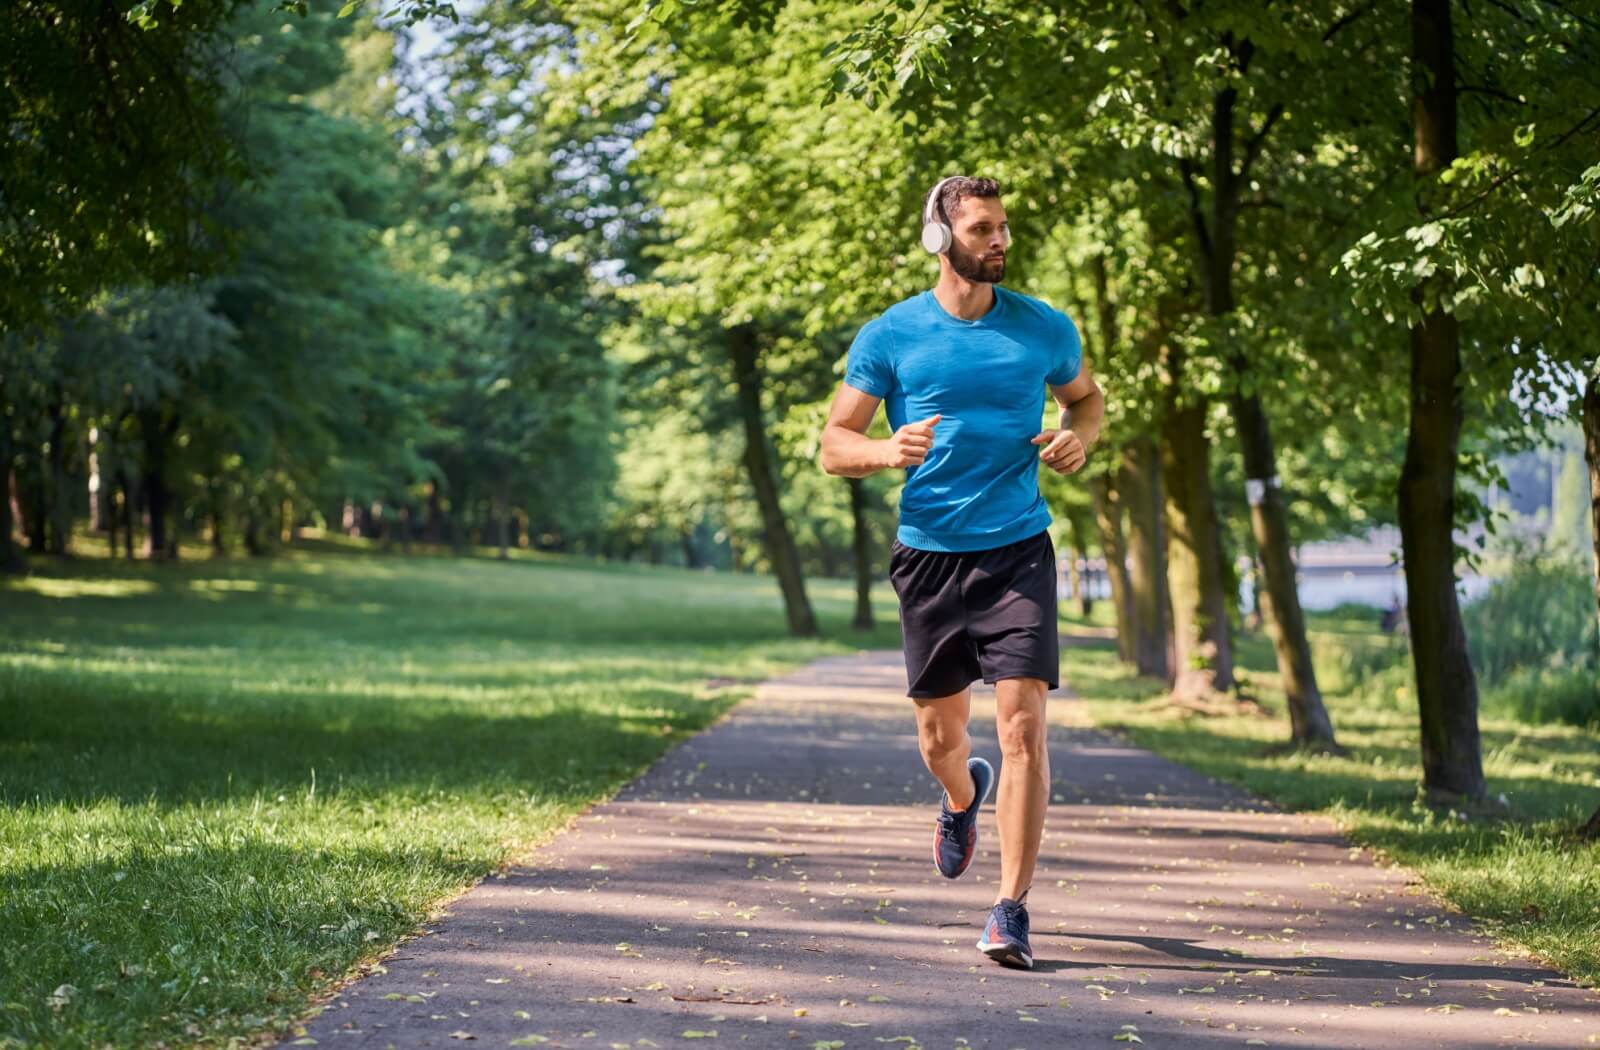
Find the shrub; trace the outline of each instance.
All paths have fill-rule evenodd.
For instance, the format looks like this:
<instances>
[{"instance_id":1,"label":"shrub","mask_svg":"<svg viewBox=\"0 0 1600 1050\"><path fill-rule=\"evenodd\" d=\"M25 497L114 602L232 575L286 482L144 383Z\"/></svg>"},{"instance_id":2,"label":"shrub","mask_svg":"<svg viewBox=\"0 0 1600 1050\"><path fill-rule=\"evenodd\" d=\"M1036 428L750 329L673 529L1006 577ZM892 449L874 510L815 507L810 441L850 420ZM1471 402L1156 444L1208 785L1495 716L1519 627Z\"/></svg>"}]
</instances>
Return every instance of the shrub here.
<instances>
[{"instance_id":1,"label":"shrub","mask_svg":"<svg viewBox=\"0 0 1600 1050\"><path fill-rule=\"evenodd\" d=\"M1545 670L1559 672L1552 682L1573 671L1600 675L1600 623L1597 619L1592 579L1587 567L1570 556L1526 549L1519 550L1510 574L1495 582L1484 597L1466 607L1463 612L1471 656L1481 684L1492 687L1508 682L1517 671L1533 674L1524 683L1541 679L1537 673Z\"/></svg>"}]
</instances>

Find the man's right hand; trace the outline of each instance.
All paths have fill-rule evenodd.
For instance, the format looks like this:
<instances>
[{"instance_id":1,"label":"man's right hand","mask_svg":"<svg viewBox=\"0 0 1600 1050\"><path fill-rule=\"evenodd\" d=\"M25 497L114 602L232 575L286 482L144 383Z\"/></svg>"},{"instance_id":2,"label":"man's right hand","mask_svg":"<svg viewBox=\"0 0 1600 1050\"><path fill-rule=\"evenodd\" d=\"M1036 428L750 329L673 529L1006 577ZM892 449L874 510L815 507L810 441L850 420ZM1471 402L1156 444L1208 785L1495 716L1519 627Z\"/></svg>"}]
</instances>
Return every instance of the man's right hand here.
<instances>
[{"instance_id":1,"label":"man's right hand","mask_svg":"<svg viewBox=\"0 0 1600 1050\"><path fill-rule=\"evenodd\" d=\"M932 444L935 426L943 416L936 412L933 416L901 426L886 442L888 449L888 467L900 468L922 464Z\"/></svg>"}]
</instances>

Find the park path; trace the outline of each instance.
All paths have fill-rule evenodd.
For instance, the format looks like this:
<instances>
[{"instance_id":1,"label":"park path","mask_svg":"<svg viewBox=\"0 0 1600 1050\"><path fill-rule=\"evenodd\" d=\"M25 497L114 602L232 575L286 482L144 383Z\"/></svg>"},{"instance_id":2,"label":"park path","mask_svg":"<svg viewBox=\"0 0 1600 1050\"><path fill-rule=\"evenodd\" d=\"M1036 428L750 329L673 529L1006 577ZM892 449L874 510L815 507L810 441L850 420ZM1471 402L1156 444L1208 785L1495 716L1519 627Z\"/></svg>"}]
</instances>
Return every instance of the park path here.
<instances>
[{"instance_id":1,"label":"park path","mask_svg":"<svg viewBox=\"0 0 1600 1050\"><path fill-rule=\"evenodd\" d=\"M536 1046L551 1048L745 1047L1044 1050L1071 1046L1400 1048L1600 1045L1600 997L1546 968L1498 950L1467 921L1420 894L1405 871L1377 865L1324 819L1286 813L1075 721L1066 691L1052 697L1053 803L1030 901L1036 970L1001 969L974 949L999 870L992 795L982 816L980 853L963 879L950 883L932 869L930 840L938 789L919 761L899 653L875 652L825 659L761 687L714 726L682 744L523 863L480 883L370 975L336 994L303 1035L325 1048ZM991 689L976 692L972 730L976 751L998 764Z\"/></svg>"}]
</instances>

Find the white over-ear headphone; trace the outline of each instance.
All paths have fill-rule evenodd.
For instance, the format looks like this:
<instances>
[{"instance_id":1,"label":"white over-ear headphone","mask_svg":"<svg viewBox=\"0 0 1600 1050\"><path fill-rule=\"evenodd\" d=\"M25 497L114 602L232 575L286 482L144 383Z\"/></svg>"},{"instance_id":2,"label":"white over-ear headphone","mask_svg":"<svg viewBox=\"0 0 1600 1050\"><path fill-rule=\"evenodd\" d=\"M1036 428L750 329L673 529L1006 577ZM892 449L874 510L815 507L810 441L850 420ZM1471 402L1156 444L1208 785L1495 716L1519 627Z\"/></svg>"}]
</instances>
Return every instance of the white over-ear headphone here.
<instances>
[{"instance_id":1,"label":"white over-ear headphone","mask_svg":"<svg viewBox=\"0 0 1600 1050\"><path fill-rule=\"evenodd\" d=\"M949 225L935 216L940 192L946 183L964 176L951 176L942 179L934 186L925 201L921 239L921 243L925 250L931 254L943 254L949 250L953 241L953 234ZM1005 246L1009 248L1011 241L1011 234L1008 226L1002 230Z\"/></svg>"}]
</instances>

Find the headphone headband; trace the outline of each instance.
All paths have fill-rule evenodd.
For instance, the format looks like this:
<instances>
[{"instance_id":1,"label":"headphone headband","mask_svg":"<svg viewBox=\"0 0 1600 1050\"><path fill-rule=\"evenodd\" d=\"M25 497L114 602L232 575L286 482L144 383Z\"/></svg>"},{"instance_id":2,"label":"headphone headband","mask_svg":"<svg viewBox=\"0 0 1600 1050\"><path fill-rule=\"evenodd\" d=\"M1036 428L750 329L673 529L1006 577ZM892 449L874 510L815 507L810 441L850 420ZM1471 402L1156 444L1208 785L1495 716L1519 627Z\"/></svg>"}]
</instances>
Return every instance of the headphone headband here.
<instances>
[{"instance_id":1,"label":"headphone headband","mask_svg":"<svg viewBox=\"0 0 1600 1050\"><path fill-rule=\"evenodd\" d=\"M936 221L934 215L938 200L939 193L947 183L963 177L964 176L957 175L942 178L933 188L926 199L923 216L924 224Z\"/></svg>"},{"instance_id":2,"label":"headphone headband","mask_svg":"<svg viewBox=\"0 0 1600 1050\"><path fill-rule=\"evenodd\" d=\"M959 175L943 177L933 188L926 198L923 211L921 241L923 248L931 254L942 254L950 249L953 239L953 234L947 215L941 219L935 216L941 191L947 183L965 177ZM1010 247L1011 239L1009 227L1002 227L1005 245Z\"/></svg>"}]
</instances>

